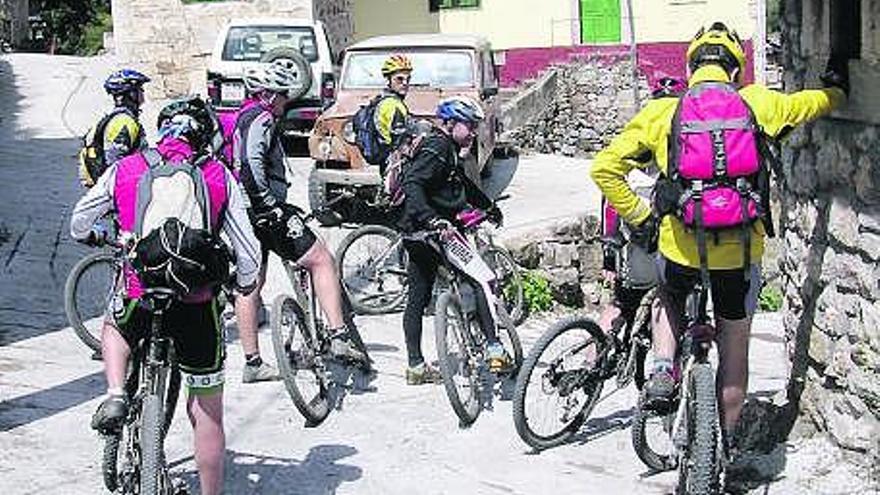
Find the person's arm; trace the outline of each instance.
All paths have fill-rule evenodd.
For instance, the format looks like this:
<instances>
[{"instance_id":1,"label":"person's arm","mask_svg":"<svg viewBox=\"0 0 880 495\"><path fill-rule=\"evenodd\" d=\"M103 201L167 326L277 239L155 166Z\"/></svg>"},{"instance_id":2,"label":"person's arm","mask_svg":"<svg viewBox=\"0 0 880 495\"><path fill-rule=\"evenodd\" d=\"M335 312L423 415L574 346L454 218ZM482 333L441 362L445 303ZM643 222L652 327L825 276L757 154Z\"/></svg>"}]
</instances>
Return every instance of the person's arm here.
<instances>
[{"instance_id":1,"label":"person's arm","mask_svg":"<svg viewBox=\"0 0 880 495\"><path fill-rule=\"evenodd\" d=\"M241 190L231 174L227 170L226 174L227 184L227 203L222 224L222 228L229 240L235 253L237 270L236 275L238 288L244 293L248 293L255 287L260 269L261 257L260 243L256 238L243 204L243 198Z\"/></svg>"},{"instance_id":2,"label":"person's arm","mask_svg":"<svg viewBox=\"0 0 880 495\"><path fill-rule=\"evenodd\" d=\"M645 200L636 195L626 180L627 175L637 166L643 164L640 159L653 151L650 144L649 132L654 120L664 117L669 102L662 104L664 100L653 100L628 123L621 133L614 138L609 145L598 153L594 159L590 173L592 180L597 184L603 195L623 219L632 225L639 225L651 216L651 205Z\"/></svg>"},{"instance_id":3,"label":"person's arm","mask_svg":"<svg viewBox=\"0 0 880 495\"><path fill-rule=\"evenodd\" d=\"M267 173L269 154L269 147L274 130L274 126L267 114L256 117L247 130L244 149L241 150L245 157L246 166L242 167L240 174L241 182L254 208L268 210L276 207L278 202L270 191Z\"/></svg>"},{"instance_id":4,"label":"person's arm","mask_svg":"<svg viewBox=\"0 0 880 495\"><path fill-rule=\"evenodd\" d=\"M115 182L117 167L113 164L100 176L95 184L75 205L71 216L70 233L73 238L80 241L87 240L97 220L114 208L113 193Z\"/></svg>"},{"instance_id":5,"label":"person's arm","mask_svg":"<svg viewBox=\"0 0 880 495\"><path fill-rule=\"evenodd\" d=\"M800 124L811 121L828 114L845 101L846 95L841 89L834 87L819 89L808 89L789 94L776 91L757 84L748 86L741 91L742 95L752 109L759 124L768 136L776 138L786 135L790 130Z\"/></svg>"},{"instance_id":6,"label":"person's arm","mask_svg":"<svg viewBox=\"0 0 880 495\"><path fill-rule=\"evenodd\" d=\"M409 165L403 179L402 186L405 196L405 214L415 222L417 227L424 227L428 221L440 215L429 205L427 190L429 185L432 181L437 168L441 168L443 158L433 149L427 146L422 146Z\"/></svg>"}]
</instances>

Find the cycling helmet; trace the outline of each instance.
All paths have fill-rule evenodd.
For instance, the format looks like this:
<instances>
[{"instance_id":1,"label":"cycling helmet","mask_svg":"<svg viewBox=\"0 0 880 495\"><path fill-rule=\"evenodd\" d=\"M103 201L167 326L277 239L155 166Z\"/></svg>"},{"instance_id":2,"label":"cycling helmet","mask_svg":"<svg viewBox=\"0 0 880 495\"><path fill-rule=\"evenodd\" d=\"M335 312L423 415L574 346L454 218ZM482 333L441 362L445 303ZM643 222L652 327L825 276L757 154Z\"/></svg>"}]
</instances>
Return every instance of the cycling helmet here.
<instances>
[{"instance_id":1,"label":"cycling helmet","mask_svg":"<svg viewBox=\"0 0 880 495\"><path fill-rule=\"evenodd\" d=\"M413 67L411 61L405 56L401 54L395 54L386 59L382 66L381 71L382 75L387 78L397 72L413 72Z\"/></svg>"},{"instance_id":2,"label":"cycling helmet","mask_svg":"<svg viewBox=\"0 0 880 495\"><path fill-rule=\"evenodd\" d=\"M117 95L124 94L136 89L140 89L144 84L150 81L149 77L136 70L125 68L112 73L104 82L104 88L106 92L112 95Z\"/></svg>"},{"instance_id":3,"label":"cycling helmet","mask_svg":"<svg viewBox=\"0 0 880 495\"><path fill-rule=\"evenodd\" d=\"M160 139L167 137L184 138L196 149L200 149L210 142L216 130L216 119L210 106L203 100L197 96L188 96L171 102L162 108L157 119L157 125Z\"/></svg>"},{"instance_id":4,"label":"cycling helmet","mask_svg":"<svg viewBox=\"0 0 880 495\"><path fill-rule=\"evenodd\" d=\"M270 63L248 68L245 72L244 79L245 85L249 91L254 92L262 90L278 93L285 93L298 88L301 84L301 78L296 65L292 60L286 59L278 59Z\"/></svg>"},{"instance_id":5,"label":"cycling helmet","mask_svg":"<svg viewBox=\"0 0 880 495\"><path fill-rule=\"evenodd\" d=\"M720 22L716 22L707 29L701 28L697 33L687 49L687 56L688 66L692 72L704 64L711 63L719 64L729 72L738 69L740 75L743 71L746 63L745 53L740 39L736 32L728 29L726 25Z\"/></svg>"},{"instance_id":6,"label":"cycling helmet","mask_svg":"<svg viewBox=\"0 0 880 495\"><path fill-rule=\"evenodd\" d=\"M454 96L443 99L438 105L436 111L436 116L443 121L455 120L459 122L475 124L483 120L485 115L479 104L470 98L465 96Z\"/></svg>"}]
</instances>

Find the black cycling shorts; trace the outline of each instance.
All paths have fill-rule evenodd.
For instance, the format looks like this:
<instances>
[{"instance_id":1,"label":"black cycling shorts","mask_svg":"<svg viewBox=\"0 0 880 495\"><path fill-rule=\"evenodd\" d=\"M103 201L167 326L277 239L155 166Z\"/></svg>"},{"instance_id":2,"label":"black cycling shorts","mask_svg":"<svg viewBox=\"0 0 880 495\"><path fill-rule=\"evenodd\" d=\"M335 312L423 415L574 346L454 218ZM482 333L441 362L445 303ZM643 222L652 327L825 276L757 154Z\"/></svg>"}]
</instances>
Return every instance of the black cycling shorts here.
<instances>
[{"instance_id":1,"label":"black cycling shorts","mask_svg":"<svg viewBox=\"0 0 880 495\"><path fill-rule=\"evenodd\" d=\"M208 302L191 304L179 302L173 302L163 316L163 334L172 339L179 367L186 375L186 382L191 391L196 393L216 390L223 385L223 368L225 353L223 327L217 302L214 298ZM114 313L114 320L121 334L132 348L149 331L153 314L136 299L125 299L122 306Z\"/></svg>"},{"instance_id":2,"label":"black cycling shorts","mask_svg":"<svg viewBox=\"0 0 880 495\"><path fill-rule=\"evenodd\" d=\"M711 295L714 314L719 317L729 320L738 320L743 319L754 314L757 304L757 298L761 283L760 265L754 263L751 267L750 282L746 281L744 271L739 269L710 270ZM661 288L675 300L684 300L693 289L700 278L700 270L675 263L662 256L658 256L659 271Z\"/></svg>"},{"instance_id":3,"label":"black cycling shorts","mask_svg":"<svg viewBox=\"0 0 880 495\"><path fill-rule=\"evenodd\" d=\"M317 239L314 233L305 223L298 213L295 207L283 208L284 213L282 219L266 224L257 221L251 213L251 220L256 236L262 245L263 251L270 250L279 255L282 259L295 262L301 259L311 248L315 243ZM266 258L264 253L264 262Z\"/></svg>"}]
</instances>

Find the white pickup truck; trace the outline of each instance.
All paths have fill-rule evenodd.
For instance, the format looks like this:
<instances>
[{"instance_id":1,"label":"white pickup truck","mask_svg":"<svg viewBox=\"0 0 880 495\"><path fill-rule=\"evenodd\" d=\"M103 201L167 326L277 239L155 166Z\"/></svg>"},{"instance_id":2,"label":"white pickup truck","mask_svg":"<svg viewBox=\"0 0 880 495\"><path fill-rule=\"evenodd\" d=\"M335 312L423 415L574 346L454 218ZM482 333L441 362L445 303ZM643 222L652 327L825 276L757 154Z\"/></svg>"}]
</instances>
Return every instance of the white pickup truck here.
<instances>
[{"instance_id":1,"label":"white pickup truck","mask_svg":"<svg viewBox=\"0 0 880 495\"><path fill-rule=\"evenodd\" d=\"M222 112L236 110L245 96L243 73L247 67L281 58L292 59L300 69L302 80L301 90L295 94L280 124L285 134L306 137L313 127L316 119L335 97L336 85L333 58L323 25L320 21L279 18L251 18L231 21L220 32L215 43L207 72L207 92L213 104Z\"/></svg>"}]
</instances>

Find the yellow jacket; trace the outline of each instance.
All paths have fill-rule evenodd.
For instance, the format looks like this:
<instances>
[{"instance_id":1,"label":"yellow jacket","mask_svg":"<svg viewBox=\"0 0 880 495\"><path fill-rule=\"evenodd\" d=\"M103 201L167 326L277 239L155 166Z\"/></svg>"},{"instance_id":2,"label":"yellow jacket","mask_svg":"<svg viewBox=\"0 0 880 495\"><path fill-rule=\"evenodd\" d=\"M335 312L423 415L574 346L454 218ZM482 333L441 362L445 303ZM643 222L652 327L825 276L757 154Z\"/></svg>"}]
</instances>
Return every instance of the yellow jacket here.
<instances>
[{"instance_id":1,"label":"yellow jacket","mask_svg":"<svg viewBox=\"0 0 880 495\"><path fill-rule=\"evenodd\" d=\"M627 184L626 176L639 163L632 159L647 152L653 153L660 172L666 175L668 143L674 111L678 103L678 98L661 98L650 101L594 159L590 176L624 220L636 225L647 219L651 213L651 205L636 195ZM790 94L775 91L757 83L738 90L754 113L758 124L765 134L773 138L779 137L796 125L818 118L828 113L846 98L844 93L836 88L800 91ZM674 262L699 269L700 264L694 232L686 229L680 221L671 214L661 220L658 249L664 256ZM727 232L720 232L715 243L714 236L709 236L708 249L708 264L710 269L734 269L743 265L743 249L739 228ZM690 77L689 85L707 81L729 81L727 73L719 66L709 65L700 68ZM759 220L753 229L757 235L751 235L751 259L755 262L762 258L764 247L764 226Z\"/></svg>"},{"instance_id":2,"label":"yellow jacket","mask_svg":"<svg viewBox=\"0 0 880 495\"><path fill-rule=\"evenodd\" d=\"M379 102L374 113L374 124L384 144L391 147L396 147L399 136L403 135L406 128L406 120L408 116L408 109L400 97L388 91Z\"/></svg>"}]
</instances>

